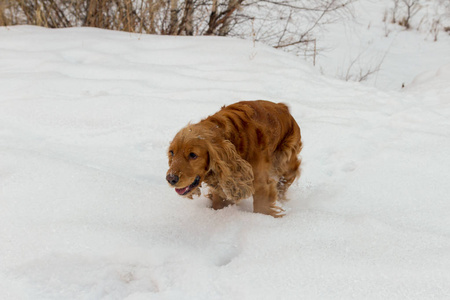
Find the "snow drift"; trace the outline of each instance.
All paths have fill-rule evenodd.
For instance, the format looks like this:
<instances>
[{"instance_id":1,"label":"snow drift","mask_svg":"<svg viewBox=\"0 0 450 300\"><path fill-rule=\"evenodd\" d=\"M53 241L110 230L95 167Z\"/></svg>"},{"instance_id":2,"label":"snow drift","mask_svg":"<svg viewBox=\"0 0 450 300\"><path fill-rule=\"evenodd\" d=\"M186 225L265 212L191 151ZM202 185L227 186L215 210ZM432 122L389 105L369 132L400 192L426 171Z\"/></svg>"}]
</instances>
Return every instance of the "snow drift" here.
<instances>
[{"instance_id":1,"label":"snow drift","mask_svg":"<svg viewBox=\"0 0 450 300\"><path fill-rule=\"evenodd\" d=\"M347 83L324 77L294 56L248 41L212 37L182 38L138 35L90 29L51 30L32 27L0 28L0 299L226 299L444 298L450 296L450 85L450 66L445 66L431 76L420 77L403 92L385 92L353 83ZM195 122L218 110L220 106L244 99L263 99L288 103L302 130L304 144L302 177L291 189L287 215L280 219L252 213L251 201L219 211L212 211L205 196L192 201L179 197L165 182L167 146L174 134L189 121Z\"/></svg>"}]
</instances>

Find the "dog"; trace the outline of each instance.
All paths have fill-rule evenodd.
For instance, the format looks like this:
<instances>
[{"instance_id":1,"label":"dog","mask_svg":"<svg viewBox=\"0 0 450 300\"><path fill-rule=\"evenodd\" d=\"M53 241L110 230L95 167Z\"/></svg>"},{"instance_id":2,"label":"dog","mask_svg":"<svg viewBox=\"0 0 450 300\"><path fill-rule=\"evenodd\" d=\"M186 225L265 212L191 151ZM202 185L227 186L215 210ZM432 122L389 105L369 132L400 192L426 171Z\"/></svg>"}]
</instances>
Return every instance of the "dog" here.
<instances>
[{"instance_id":1,"label":"dog","mask_svg":"<svg viewBox=\"0 0 450 300\"><path fill-rule=\"evenodd\" d=\"M200 195L200 185L204 182L209 186L210 192L207 196L212 202L212 209L221 209L231 204L237 204L240 200L253 196L253 212L279 217L283 216L285 212L281 207L277 205L277 200L286 201L286 192L295 179L300 176L300 170L301 160L298 156L302 149L301 132L297 123L290 113L288 107L282 103L275 103L263 100L255 101L242 101L221 108L221 110L195 124L189 124L178 132L170 144L168 151L169 168L165 178L178 194L192 199L193 195Z\"/></svg>"}]
</instances>

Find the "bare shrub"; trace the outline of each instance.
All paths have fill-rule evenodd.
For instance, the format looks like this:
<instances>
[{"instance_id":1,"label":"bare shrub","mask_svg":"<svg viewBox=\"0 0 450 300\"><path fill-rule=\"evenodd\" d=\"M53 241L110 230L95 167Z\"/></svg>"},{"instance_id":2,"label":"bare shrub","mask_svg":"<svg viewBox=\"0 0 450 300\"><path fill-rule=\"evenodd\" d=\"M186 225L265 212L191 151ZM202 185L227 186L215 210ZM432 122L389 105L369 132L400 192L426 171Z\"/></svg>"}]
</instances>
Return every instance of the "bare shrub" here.
<instances>
[{"instance_id":1,"label":"bare shrub","mask_svg":"<svg viewBox=\"0 0 450 300\"><path fill-rule=\"evenodd\" d=\"M405 29L414 29L430 35L434 41L438 41L438 37L441 32L446 32L446 28L450 27L450 0L436 0L432 1L426 0L392 0L389 7L385 11L383 18L385 32L385 36L388 36L392 28L387 21L389 19L391 23L395 23L405 27Z\"/></svg>"},{"instance_id":2,"label":"bare shrub","mask_svg":"<svg viewBox=\"0 0 450 300\"><path fill-rule=\"evenodd\" d=\"M404 11L405 13L403 18L399 21L399 25L403 25L406 29L410 29L411 26L410 23L411 18L422 8L419 4L419 0L402 0L403 8L404 6Z\"/></svg>"},{"instance_id":3,"label":"bare shrub","mask_svg":"<svg viewBox=\"0 0 450 300\"><path fill-rule=\"evenodd\" d=\"M317 0L313 1L301 0L296 1L282 0L267 0L263 1L255 1L246 4L250 6L243 12L247 17L252 17L255 35L255 39L270 45L276 48L281 48L298 54L309 55L313 56L316 45L317 38L317 34L323 27L323 25L331 23L348 16L352 16L352 11L351 4L354 0ZM241 25L238 29L243 30L245 35L249 30ZM233 34L240 36L239 32L234 31Z\"/></svg>"},{"instance_id":4,"label":"bare shrub","mask_svg":"<svg viewBox=\"0 0 450 300\"><path fill-rule=\"evenodd\" d=\"M367 81L371 76L376 74L380 71L386 57L389 52L388 48L381 57L367 57L366 52L369 49L366 49L359 52L357 56L352 59L349 63L346 69L342 73L337 75L340 78L346 81L353 81L360 82Z\"/></svg>"},{"instance_id":5,"label":"bare shrub","mask_svg":"<svg viewBox=\"0 0 450 300\"><path fill-rule=\"evenodd\" d=\"M54 28L81 26L97 27L114 30L143 33L173 35L210 35L243 37L263 42L277 48L281 48L301 54L315 53L316 33L323 25L335 21L339 18L351 13L350 5L354 0L195 0L0 0L0 25L11 25L28 24Z\"/></svg>"},{"instance_id":6,"label":"bare shrub","mask_svg":"<svg viewBox=\"0 0 450 300\"><path fill-rule=\"evenodd\" d=\"M437 19L433 20L430 30L430 32L432 35L435 42L438 40L438 37L440 29L440 19Z\"/></svg>"},{"instance_id":7,"label":"bare shrub","mask_svg":"<svg viewBox=\"0 0 450 300\"><path fill-rule=\"evenodd\" d=\"M396 18L398 11L399 5L399 1L401 0L393 0L393 4L394 4L393 8L391 10L392 17L391 19L391 23L395 24L396 22Z\"/></svg>"},{"instance_id":8,"label":"bare shrub","mask_svg":"<svg viewBox=\"0 0 450 300\"><path fill-rule=\"evenodd\" d=\"M450 32L450 26L450 1L441 0L436 3L439 5L434 6L430 14L426 14L427 20L425 26L426 30L428 30L432 37L435 42L437 41L440 32Z\"/></svg>"}]
</instances>

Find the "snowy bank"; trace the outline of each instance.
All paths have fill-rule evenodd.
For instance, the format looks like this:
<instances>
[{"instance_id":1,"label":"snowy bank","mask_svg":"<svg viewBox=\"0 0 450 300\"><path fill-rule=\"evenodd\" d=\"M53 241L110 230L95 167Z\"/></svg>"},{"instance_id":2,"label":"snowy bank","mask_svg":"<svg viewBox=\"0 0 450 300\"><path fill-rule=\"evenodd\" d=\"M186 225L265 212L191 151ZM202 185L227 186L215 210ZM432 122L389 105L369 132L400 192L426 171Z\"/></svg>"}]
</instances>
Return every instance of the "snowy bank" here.
<instances>
[{"instance_id":1,"label":"snowy bank","mask_svg":"<svg viewBox=\"0 0 450 300\"><path fill-rule=\"evenodd\" d=\"M439 82L450 82L449 65L417 81L402 92L384 92L355 83L347 83L323 77L301 60L288 54L248 41L213 37L181 38L138 35L85 28L53 30L31 27L11 27L0 30L0 299L338 299L449 298L450 288L450 86ZM264 99L288 103L302 130L304 144L302 177L291 189L288 215L280 219L252 213L251 201L214 212L204 196L190 201L178 196L165 182L167 146L174 134L189 121L197 121L216 111L222 106L243 99Z\"/></svg>"}]
</instances>

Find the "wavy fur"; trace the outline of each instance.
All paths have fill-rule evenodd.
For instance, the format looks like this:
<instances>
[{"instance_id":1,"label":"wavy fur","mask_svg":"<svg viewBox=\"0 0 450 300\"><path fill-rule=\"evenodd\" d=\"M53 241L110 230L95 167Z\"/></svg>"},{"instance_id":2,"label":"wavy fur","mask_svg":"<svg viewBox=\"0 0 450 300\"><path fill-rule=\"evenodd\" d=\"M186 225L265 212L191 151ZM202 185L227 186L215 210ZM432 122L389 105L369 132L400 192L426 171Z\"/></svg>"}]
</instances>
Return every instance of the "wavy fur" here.
<instances>
[{"instance_id":1,"label":"wavy fur","mask_svg":"<svg viewBox=\"0 0 450 300\"><path fill-rule=\"evenodd\" d=\"M249 197L253 195L254 211L278 217L283 215L283 210L275 204L277 200L286 200L286 191L292 183L300 174L300 168L301 160L297 157L302 148L300 129L291 115L287 106L281 103L277 104L267 101L243 101L224 107L220 111L196 124L191 124L180 130L171 143L169 150L169 169L167 173L167 179L172 186L176 188L177 192L189 197L199 193L198 184L205 182L210 188L210 198L214 209L219 209Z\"/></svg>"}]
</instances>

